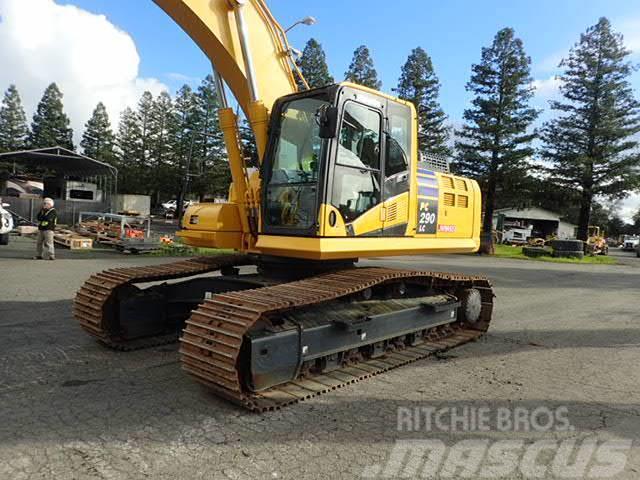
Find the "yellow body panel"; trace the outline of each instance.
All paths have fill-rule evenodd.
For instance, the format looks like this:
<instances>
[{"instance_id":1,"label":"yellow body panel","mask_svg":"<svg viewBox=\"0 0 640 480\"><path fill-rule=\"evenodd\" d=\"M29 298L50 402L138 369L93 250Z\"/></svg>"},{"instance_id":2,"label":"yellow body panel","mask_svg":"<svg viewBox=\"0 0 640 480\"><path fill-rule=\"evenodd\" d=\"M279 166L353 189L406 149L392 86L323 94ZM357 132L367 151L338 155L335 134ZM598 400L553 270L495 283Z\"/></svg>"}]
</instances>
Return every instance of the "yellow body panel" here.
<instances>
[{"instance_id":1,"label":"yellow body panel","mask_svg":"<svg viewBox=\"0 0 640 480\"><path fill-rule=\"evenodd\" d=\"M184 218L188 225L183 226L182 230L177 233L189 245L201 247L210 247L239 249L242 244L243 231L240 212L237 204L231 203L205 203L194 205L188 208Z\"/></svg>"},{"instance_id":2,"label":"yellow body panel","mask_svg":"<svg viewBox=\"0 0 640 480\"><path fill-rule=\"evenodd\" d=\"M347 235L344 221L338 209L332 205L322 204L319 211L320 227L320 236L327 237L344 237ZM335 215L335 225L331 225L330 217L332 213Z\"/></svg>"},{"instance_id":3,"label":"yellow body panel","mask_svg":"<svg viewBox=\"0 0 640 480\"><path fill-rule=\"evenodd\" d=\"M452 239L405 237L360 237L326 238L292 237L288 236L261 235L255 247L262 253L272 255L307 259L322 260L352 259L362 257L447 253L468 253L477 251L479 244L479 240L473 239Z\"/></svg>"},{"instance_id":4,"label":"yellow body panel","mask_svg":"<svg viewBox=\"0 0 640 480\"><path fill-rule=\"evenodd\" d=\"M360 257L406 255L436 253L473 253L479 249L481 196L478 184L474 181L434 171L433 175L439 191L436 197L422 197L416 193L407 192L376 206L352 222L353 235L348 235L346 227L338 210L334 206L323 204L320 208L320 231L322 236L313 238L307 237L268 235L260 234L251 251L272 255L319 260L347 259ZM185 215L181 236L191 245L239 249L242 233L234 230L242 227L239 218L233 210L234 204L204 204L190 207ZM428 225L434 233L417 233L419 222L420 203L436 200L438 206L433 225ZM385 230L406 223L406 234L385 235ZM396 208L396 218L388 223L390 205L402 205ZM189 225L191 215L199 215L199 225ZM336 222L333 227L329 222L330 212L336 213ZM400 212L416 211L415 218L408 218ZM457 197L467 197L465 207ZM215 235L232 231L235 235ZM203 219L209 215L216 218Z\"/></svg>"}]
</instances>

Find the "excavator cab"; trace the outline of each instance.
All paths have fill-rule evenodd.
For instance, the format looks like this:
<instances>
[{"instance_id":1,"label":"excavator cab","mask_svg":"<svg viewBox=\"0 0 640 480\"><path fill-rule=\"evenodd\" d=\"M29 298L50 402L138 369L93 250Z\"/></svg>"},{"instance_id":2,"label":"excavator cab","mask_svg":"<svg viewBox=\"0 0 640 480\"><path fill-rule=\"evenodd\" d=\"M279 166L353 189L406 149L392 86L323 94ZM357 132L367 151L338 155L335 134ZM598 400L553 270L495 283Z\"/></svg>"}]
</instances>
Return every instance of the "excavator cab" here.
<instances>
[{"instance_id":1,"label":"excavator cab","mask_svg":"<svg viewBox=\"0 0 640 480\"><path fill-rule=\"evenodd\" d=\"M269 235L285 235L315 237L340 237L362 235L404 235L408 221L406 208L402 221L394 228L385 228L385 220L381 213L384 201L409 193L412 108L407 104L353 86L341 84L288 96L276 101L271 118L269 141L262 169L262 233Z\"/></svg>"},{"instance_id":2,"label":"excavator cab","mask_svg":"<svg viewBox=\"0 0 640 480\"><path fill-rule=\"evenodd\" d=\"M260 252L269 255L320 260L336 260L363 256L442 252L471 252L477 250L479 235L480 191L476 182L458 177L418 160L416 112L412 104L356 84L342 83L286 96L275 101L271 115L268 140L261 171L261 227L256 246Z\"/></svg>"}]
</instances>

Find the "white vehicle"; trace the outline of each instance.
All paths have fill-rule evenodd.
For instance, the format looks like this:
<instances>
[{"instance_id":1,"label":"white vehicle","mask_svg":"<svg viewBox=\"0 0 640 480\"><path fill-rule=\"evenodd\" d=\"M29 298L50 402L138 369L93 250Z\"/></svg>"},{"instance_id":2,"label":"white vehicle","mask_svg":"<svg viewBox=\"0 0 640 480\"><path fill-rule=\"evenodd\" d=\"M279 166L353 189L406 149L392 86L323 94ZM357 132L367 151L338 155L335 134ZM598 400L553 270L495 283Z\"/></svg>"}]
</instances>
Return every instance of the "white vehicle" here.
<instances>
[{"instance_id":1,"label":"white vehicle","mask_svg":"<svg viewBox=\"0 0 640 480\"><path fill-rule=\"evenodd\" d=\"M163 203L161 204L164 209L168 211L175 211L177 207L177 200L174 199ZM194 202L190 200L185 200L183 203L183 208L185 209L193 204Z\"/></svg>"},{"instance_id":2,"label":"white vehicle","mask_svg":"<svg viewBox=\"0 0 640 480\"><path fill-rule=\"evenodd\" d=\"M9 242L9 233L13 228L13 218L10 212L4 209L10 206L9 204L0 202L0 245L7 245Z\"/></svg>"},{"instance_id":3,"label":"white vehicle","mask_svg":"<svg viewBox=\"0 0 640 480\"><path fill-rule=\"evenodd\" d=\"M640 237L636 236L625 236L623 242L621 246L622 250L627 251L634 251L636 248L640 243Z\"/></svg>"},{"instance_id":4,"label":"white vehicle","mask_svg":"<svg viewBox=\"0 0 640 480\"><path fill-rule=\"evenodd\" d=\"M532 236L533 225L526 228L517 227L513 226L506 226L503 235L502 239L502 243L507 244L523 244L527 243L527 239Z\"/></svg>"}]
</instances>

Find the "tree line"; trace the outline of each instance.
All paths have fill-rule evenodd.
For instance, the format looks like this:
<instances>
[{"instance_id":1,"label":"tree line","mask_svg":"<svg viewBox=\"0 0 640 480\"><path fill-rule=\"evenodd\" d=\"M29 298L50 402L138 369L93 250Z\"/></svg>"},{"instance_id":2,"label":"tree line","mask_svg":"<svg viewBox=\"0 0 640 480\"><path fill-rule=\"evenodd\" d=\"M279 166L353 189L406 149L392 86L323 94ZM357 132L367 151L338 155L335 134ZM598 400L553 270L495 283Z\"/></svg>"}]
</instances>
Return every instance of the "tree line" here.
<instances>
[{"instance_id":1,"label":"tree line","mask_svg":"<svg viewBox=\"0 0 640 480\"><path fill-rule=\"evenodd\" d=\"M640 187L640 160L637 137L640 127L640 108L628 79L634 69L622 37L604 17L584 32L559 65L560 98L549 103L553 117L538 128L533 127L542 110L530 106L535 91L530 71L531 60L512 27L499 30L490 45L482 48L479 63L473 64L466 89L474 95L459 128L451 128L439 101L440 84L431 58L421 46L412 50L401 69L400 79L392 90L398 97L413 102L418 113L419 152L451 156L453 172L479 180L483 194L485 240L491 231L491 221L496 207L540 206L557 212L578 225L578 238L586 238L588 226L596 221L612 235L618 234L629 228L617 215L614 202ZM213 79L209 75L195 91L185 84L172 98L166 91L154 98L148 91L143 94L136 109L126 108L121 114L116 133L112 132L105 106L99 103L86 125L80 146L86 155L118 166L122 191L151 194L156 201L177 193L187 172L192 180L190 191L198 195L224 195L230 179L221 132L217 124L217 102ZM71 128L62 106L62 95L54 83L47 88L28 129L16 87L8 88L0 110L0 150L57 145L73 148ZM334 83L321 44L310 38L297 62L311 89ZM364 44L357 48L343 78L378 90L382 87L369 49ZM256 160L251 131L244 122L240 131L246 156ZM191 158L189 173L186 169L187 158Z\"/></svg>"},{"instance_id":2,"label":"tree line","mask_svg":"<svg viewBox=\"0 0 640 480\"><path fill-rule=\"evenodd\" d=\"M537 206L555 211L578 225L577 238L586 239L589 224L601 225L612 236L640 229L640 210L634 217L634 225L625 224L616 213L616 202L640 187L640 153L638 149L638 133L640 129L640 105L634 95L629 78L634 69L621 35L613 30L609 20L603 17L583 33L559 65L560 98L549 102L553 117L535 129L534 124L542 111L530 106L535 90L530 72L531 60L525 51L524 44L511 27L497 32L491 45L482 48L479 62L473 65L466 89L473 94L470 106L464 111L462 127L455 129L447 126L447 118L438 101L440 84L429 55L420 47L413 49L402 68L397 87L392 89L400 98L414 102L418 115L420 152L451 155L453 172L479 180L483 194L484 215L483 219L484 247L490 251L493 214L496 208ZM311 86L321 86L331 80L320 45L312 39L304 50L299 66ZM344 78L377 89L381 86L367 46L359 46Z\"/></svg>"},{"instance_id":3,"label":"tree line","mask_svg":"<svg viewBox=\"0 0 640 480\"><path fill-rule=\"evenodd\" d=\"M154 205L179 195L186 175L189 180L188 190L192 195L201 198L208 196L227 196L230 177L222 133L218 126L218 101L213 77L209 74L194 91L189 85L182 86L173 98L165 91L154 97L149 91L144 92L135 108L126 107L121 113L115 132L103 102L97 104L85 126L79 146L83 155L118 167L119 192L151 195ZM29 125L16 86L12 85L7 89L0 107L0 152L58 146L76 151L69 119L63 108L63 95L56 84L52 83L46 88ZM244 121L240 128L243 152L250 165L256 165L256 152L252 132Z\"/></svg>"}]
</instances>

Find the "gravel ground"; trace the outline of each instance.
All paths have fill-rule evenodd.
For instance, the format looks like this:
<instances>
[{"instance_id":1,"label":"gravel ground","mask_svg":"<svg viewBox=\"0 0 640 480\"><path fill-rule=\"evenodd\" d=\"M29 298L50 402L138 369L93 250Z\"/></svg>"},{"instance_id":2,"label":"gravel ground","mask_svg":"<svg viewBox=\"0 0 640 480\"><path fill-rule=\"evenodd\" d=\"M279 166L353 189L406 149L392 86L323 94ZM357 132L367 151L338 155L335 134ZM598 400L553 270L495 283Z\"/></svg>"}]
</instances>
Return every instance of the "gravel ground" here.
<instances>
[{"instance_id":1,"label":"gravel ground","mask_svg":"<svg viewBox=\"0 0 640 480\"><path fill-rule=\"evenodd\" d=\"M367 260L364 264L485 274L494 281L497 298L493 325L485 338L434 359L427 359L275 413L251 415L213 396L180 371L175 345L128 353L107 351L83 333L71 318L71 299L87 275L109 267L154 264L170 261L165 258L59 251L57 262L29 261L34 242L14 237L10 246L0 248L0 479L74 479L361 478L413 478L422 473L445 478L499 476L483 450L460 451L460 440L475 440L474 445L496 445L496 441L524 441L529 463L518 453L519 469L503 472L503 478L595 478L597 468L621 456L599 449L603 442L622 439L633 443L621 450L626 463L612 478L640 478L640 312L640 260L616 251L624 264L615 266L557 264L450 255ZM486 407L492 416L489 432L479 431L444 414L443 426L456 427L454 432L411 422L399 423L400 413L456 408L457 413ZM502 431L494 412L547 411L565 413L570 427L563 432L561 422L554 422L550 431L522 431L533 422ZM454 468L457 451L459 469L428 469L430 455L396 461L411 439L416 453L429 440L445 447L449 467ZM579 464L585 450L588 469L563 470L560 460L562 445L576 448L571 460ZM538 440L549 442L539 456L526 449ZM590 441L595 442L596 454L589 450Z\"/></svg>"}]
</instances>

